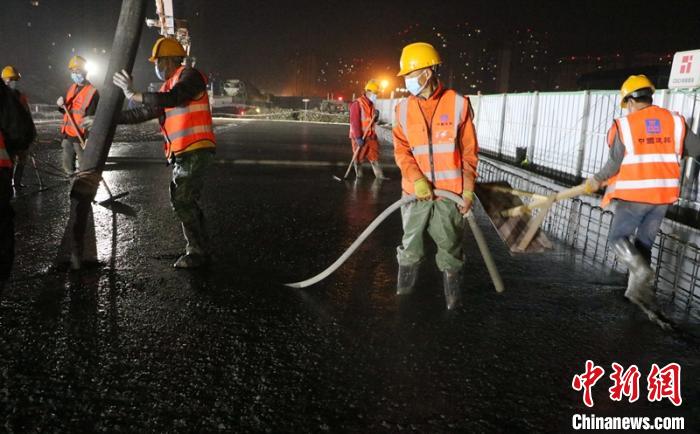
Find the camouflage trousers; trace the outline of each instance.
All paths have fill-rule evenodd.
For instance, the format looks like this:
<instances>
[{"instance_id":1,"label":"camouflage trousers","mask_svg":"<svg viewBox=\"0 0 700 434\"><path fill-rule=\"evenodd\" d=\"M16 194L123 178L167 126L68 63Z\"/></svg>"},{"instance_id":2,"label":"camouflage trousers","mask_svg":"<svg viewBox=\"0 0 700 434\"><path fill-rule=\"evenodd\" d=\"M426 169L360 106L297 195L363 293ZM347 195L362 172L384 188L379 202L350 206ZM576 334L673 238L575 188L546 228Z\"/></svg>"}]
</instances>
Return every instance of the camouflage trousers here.
<instances>
[{"instance_id":1,"label":"camouflage trousers","mask_svg":"<svg viewBox=\"0 0 700 434\"><path fill-rule=\"evenodd\" d=\"M199 202L204 185L204 178L213 161L214 155L212 151L207 149L202 149L184 153L174 157L170 190L171 205L182 225L183 232L186 242L186 253L204 255L209 254L209 241L206 230L204 215Z\"/></svg>"}]
</instances>

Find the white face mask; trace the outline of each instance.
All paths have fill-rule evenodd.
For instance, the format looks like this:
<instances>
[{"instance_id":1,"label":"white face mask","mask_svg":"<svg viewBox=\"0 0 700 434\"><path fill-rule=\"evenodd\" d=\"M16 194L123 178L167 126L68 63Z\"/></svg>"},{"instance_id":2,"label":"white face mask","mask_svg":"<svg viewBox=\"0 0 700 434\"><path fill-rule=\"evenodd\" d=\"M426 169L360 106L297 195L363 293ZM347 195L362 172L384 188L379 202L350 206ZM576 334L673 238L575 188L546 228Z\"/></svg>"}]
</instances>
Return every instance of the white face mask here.
<instances>
[{"instance_id":1,"label":"white face mask","mask_svg":"<svg viewBox=\"0 0 700 434\"><path fill-rule=\"evenodd\" d=\"M366 95L369 100L373 103L376 103L377 99L377 95L371 92L367 92Z\"/></svg>"},{"instance_id":2,"label":"white face mask","mask_svg":"<svg viewBox=\"0 0 700 434\"><path fill-rule=\"evenodd\" d=\"M406 77L405 80L406 88L412 95L416 96L420 94L428 83L427 79L423 85L420 84L420 79L424 72L415 77Z\"/></svg>"},{"instance_id":3,"label":"white face mask","mask_svg":"<svg viewBox=\"0 0 700 434\"><path fill-rule=\"evenodd\" d=\"M15 80L9 80L11 81L7 82L7 85L10 89L15 90L17 89L17 83L19 83Z\"/></svg>"}]
</instances>

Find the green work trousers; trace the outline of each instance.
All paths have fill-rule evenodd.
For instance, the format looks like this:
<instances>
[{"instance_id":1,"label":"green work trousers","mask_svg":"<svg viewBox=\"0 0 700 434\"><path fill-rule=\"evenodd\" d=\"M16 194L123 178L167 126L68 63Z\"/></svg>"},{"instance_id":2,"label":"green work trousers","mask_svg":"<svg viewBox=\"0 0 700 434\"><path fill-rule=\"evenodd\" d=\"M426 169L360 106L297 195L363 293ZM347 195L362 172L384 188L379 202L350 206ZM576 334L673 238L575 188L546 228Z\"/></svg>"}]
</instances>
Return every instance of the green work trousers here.
<instances>
[{"instance_id":1,"label":"green work trousers","mask_svg":"<svg viewBox=\"0 0 700 434\"><path fill-rule=\"evenodd\" d=\"M403 232L402 245L397 248L397 257L399 265L409 266L421 261L424 256L424 241L426 230L437 246L436 262L440 271L451 270L460 270L463 264L463 250L462 245L464 229L463 217L454 203L446 200L436 200L432 201L416 201L402 207L402 214Z\"/></svg>"}]
</instances>

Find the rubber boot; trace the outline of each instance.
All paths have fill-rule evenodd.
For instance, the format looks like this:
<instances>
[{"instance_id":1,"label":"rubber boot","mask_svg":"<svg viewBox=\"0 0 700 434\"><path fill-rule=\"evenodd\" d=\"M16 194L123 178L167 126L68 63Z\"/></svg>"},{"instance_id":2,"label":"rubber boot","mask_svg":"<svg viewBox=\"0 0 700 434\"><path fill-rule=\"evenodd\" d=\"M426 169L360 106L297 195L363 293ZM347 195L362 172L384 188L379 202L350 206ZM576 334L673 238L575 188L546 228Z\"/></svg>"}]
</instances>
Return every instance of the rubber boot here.
<instances>
[{"instance_id":1,"label":"rubber boot","mask_svg":"<svg viewBox=\"0 0 700 434\"><path fill-rule=\"evenodd\" d=\"M353 166L356 174L356 178L361 179L359 178L363 178L363 170L362 165L354 161Z\"/></svg>"},{"instance_id":2,"label":"rubber boot","mask_svg":"<svg viewBox=\"0 0 700 434\"><path fill-rule=\"evenodd\" d=\"M181 269L192 269L201 267L207 263L206 259L204 255L199 254L187 253L188 254L181 255L178 259L173 265L174 268Z\"/></svg>"},{"instance_id":3,"label":"rubber boot","mask_svg":"<svg viewBox=\"0 0 700 434\"><path fill-rule=\"evenodd\" d=\"M655 296L652 289L652 284L653 272L644 258L629 240L623 239L614 244L614 248L617 255L621 262L628 267L629 271L628 287L624 295L631 301L644 307L655 311L656 307Z\"/></svg>"},{"instance_id":4,"label":"rubber boot","mask_svg":"<svg viewBox=\"0 0 700 434\"><path fill-rule=\"evenodd\" d=\"M414 290L418 275L418 273L421 262L416 263L408 266L403 265L399 265L397 281L397 288L396 295L406 295L411 294Z\"/></svg>"},{"instance_id":5,"label":"rubber boot","mask_svg":"<svg viewBox=\"0 0 700 434\"><path fill-rule=\"evenodd\" d=\"M370 164L373 171L373 173L376 179L381 180L387 179L384 176L383 172L380 165L378 161L371 161Z\"/></svg>"},{"instance_id":6,"label":"rubber boot","mask_svg":"<svg viewBox=\"0 0 700 434\"><path fill-rule=\"evenodd\" d=\"M461 305L462 292L461 288L462 278L461 270L445 270L443 273L443 282L446 305L447 310L453 310Z\"/></svg>"}]
</instances>

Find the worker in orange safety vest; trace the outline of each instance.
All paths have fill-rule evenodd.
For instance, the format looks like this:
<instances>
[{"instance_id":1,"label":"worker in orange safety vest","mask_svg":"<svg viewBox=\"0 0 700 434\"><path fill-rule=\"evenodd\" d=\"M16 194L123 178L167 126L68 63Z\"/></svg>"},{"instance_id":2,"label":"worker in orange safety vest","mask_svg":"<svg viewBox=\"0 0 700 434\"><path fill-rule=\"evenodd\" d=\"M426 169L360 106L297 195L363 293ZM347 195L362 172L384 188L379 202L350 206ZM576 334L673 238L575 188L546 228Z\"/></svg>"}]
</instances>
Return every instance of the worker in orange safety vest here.
<instances>
[{"instance_id":1,"label":"worker in orange safety vest","mask_svg":"<svg viewBox=\"0 0 700 434\"><path fill-rule=\"evenodd\" d=\"M398 264L397 295L411 294L416 282L419 267L424 255L424 236L426 231L437 245L436 264L443 274L443 286L447 309L453 309L460 304L463 260L463 216L471 209L478 160L477 153L478 147L475 129L472 121L473 113L468 98L444 87L437 77L437 70L442 61L434 47L426 43L413 43L403 48L398 76L404 77L406 86L411 95L396 106L393 133L396 162L402 173L402 189L404 194L415 194L418 200L402 207L403 235L402 244L397 249ZM434 200L433 189L447 190L463 197L466 205L460 208L448 200Z\"/></svg>"},{"instance_id":2,"label":"worker in orange safety vest","mask_svg":"<svg viewBox=\"0 0 700 434\"><path fill-rule=\"evenodd\" d=\"M628 111L628 115L615 119L608 133L609 159L603 168L585 182L587 193L595 192L607 181L607 187L601 206L615 204L615 213L609 233L609 240L613 246L619 260L628 267L630 274L625 295L629 300L645 309L657 310L652 285L653 272L650 267L654 240L668 209L680 196L681 157L689 156L697 159L700 155L700 139L687 127L685 119L681 115L654 105L652 96L655 90L653 83L644 75L632 75L621 86L621 106Z\"/></svg>"},{"instance_id":3,"label":"worker in orange safety vest","mask_svg":"<svg viewBox=\"0 0 700 434\"><path fill-rule=\"evenodd\" d=\"M140 123L152 119L159 119L164 139L164 153L167 160L173 167L170 188L171 204L181 223L186 243L185 251L174 264L174 268L187 269L202 267L212 258L202 209L199 202L204 185L204 177L213 162L216 146L205 76L198 70L182 64L188 54L177 40L170 38L160 38L155 43L149 60L155 64L155 72L158 78L164 81L159 92L138 92L133 89L132 79L126 71L117 72L113 78L114 84L121 88L128 100L142 105L122 112L117 122L124 124ZM92 125L93 118L87 122Z\"/></svg>"},{"instance_id":4,"label":"worker in orange safety vest","mask_svg":"<svg viewBox=\"0 0 700 434\"><path fill-rule=\"evenodd\" d=\"M363 177L362 164L365 161L369 161L376 179L385 179L379 162L380 154L380 149L375 128L379 114L374 105L377 100L380 87L376 80L372 79L367 82L364 88L364 93L350 104L349 110L350 114L350 126L349 135L351 142L353 153L355 157L353 164L357 179Z\"/></svg>"},{"instance_id":5,"label":"worker in orange safety vest","mask_svg":"<svg viewBox=\"0 0 700 434\"><path fill-rule=\"evenodd\" d=\"M65 97L59 97L56 102L59 110L64 113L61 130L63 136L62 145L62 162L64 171L70 175L80 168L84 151L80 138L86 140L89 131L82 125L84 118L95 114L99 100L99 91L87 80L87 60L80 56L73 56L69 61L68 68L73 83L69 88Z\"/></svg>"}]
</instances>

